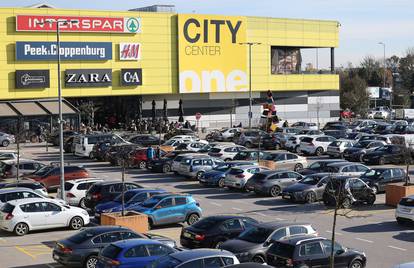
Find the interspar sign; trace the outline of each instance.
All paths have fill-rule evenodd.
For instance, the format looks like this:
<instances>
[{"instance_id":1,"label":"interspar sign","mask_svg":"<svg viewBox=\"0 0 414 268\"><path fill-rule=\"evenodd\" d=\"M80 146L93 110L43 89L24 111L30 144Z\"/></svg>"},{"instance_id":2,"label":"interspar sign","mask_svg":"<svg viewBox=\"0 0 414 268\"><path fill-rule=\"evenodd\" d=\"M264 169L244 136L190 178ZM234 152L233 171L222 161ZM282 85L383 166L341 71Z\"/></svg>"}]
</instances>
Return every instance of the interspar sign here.
<instances>
[{"instance_id":1,"label":"interspar sign","mask_svg":"<svg viewBox=\"0 0 414 268\"><path fill-rule=\"evenodd\" d=\"M62 60L112 60L112 42L60 42L60 55ZM57 46L56 42L16 42L16 60L28 60L32 61L37 60L57 60Z\"/></svg>"},{"instance_id":2,"label":"interspar sign","mask_svg":"<svg viewBox=\"0 0 414 268\"><path fill-rule=\"evenodd\" d=\"M114 33L141 33L141 18L135 17L101 17L67 16L58 16L36 15L16 15L16 31L56 31L57 24L52 21L61 20L65 20L70 22L66 25L60 24L59 31L66 32L91 32Z\"/></svg>"}]
</instances>

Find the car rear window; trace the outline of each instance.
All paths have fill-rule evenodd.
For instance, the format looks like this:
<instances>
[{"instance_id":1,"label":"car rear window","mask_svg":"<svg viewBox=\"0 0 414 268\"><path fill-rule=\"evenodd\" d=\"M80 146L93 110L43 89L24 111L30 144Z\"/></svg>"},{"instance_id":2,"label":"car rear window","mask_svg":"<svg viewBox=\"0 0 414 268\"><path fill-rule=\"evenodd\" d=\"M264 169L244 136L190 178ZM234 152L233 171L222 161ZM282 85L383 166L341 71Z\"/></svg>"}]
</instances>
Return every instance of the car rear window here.
<instances>
[{"instance_id":1,"label":"car rear window","mask_svg":"<svg viewBox=\"0 0 414 268\"><path fill-rule=\"evenodd\" d=\"M284 258L290 259L294 256L293 255L295 248L293 245L291 245L284 243L278 242L276 242L269 248L268 253L274 255Z\"/></svg>"},{"instance_id":2,"label":"car rear window","mask_svg":"<svg viewBox=\"0 0 414 268\"><path fill-rule=\"evenodd\" d=\"M82 243L88 240L93 238L96 234L88 231L82 231L68 238L67 239L72 242L78 244Z\"/></svg>"},{"instance_id":3,"label":"car rear window","mask_svg":"<svg viewBox=\"0 0 414 268\"><path fill-rule=\"evenodd\" d=\"M242 169L232 168L231 170L230 168L229 174L235 175L240 174L242 174L244 171Z\"/></svg>"},{"instance_id":4,"label":"car rear window","mask_svg":"<svg viewBox=\"0 0 414 268\"><path fill-rule=\"evenodd\" d=\"M303 137L301 141L305 143L312 143L313 142L313 138L309 137Z\"/></svg>"},{"instance_id":5,"label":"car rear window","mask_svg":"<svg viewBox=\"0 0 414 268\"><path fill-rule=\"evenodd\" d=\"M65 191L68 191L72 189L74 185L73 184L69 182L65 182L64 189L65 187Z\"/></svg>"},{"instance_id":6,"label":"car rear window","mask_svg":"<svg viewBox=\"0 0 414 268\"><path fill-rule=\"evenodd\" d=\"M7 203L2 207L1 211L4 213L12 213L15 207L15 206L12 205L8 203Z\"/></svg>"},{"instance_id":7,"label":"car rear window","mask_svg":"<svg viewBox=\"0 0 414 268\"><path fill-rule=\"evenodd\" d=\"M257 173L253 175L251 179L251 180L258 181L262 181L266 180L267 175L261 173Z\"/></svg>"},{"instance_id":8,"label":"car rear window","mask_svg":"<svg viewBox=\"0 0 414 268\"><path fill-rule=\"evenodd\" d=\"M116 246L111 244L112 245L109 245L103 249L101 255L110 259L115 259L119 254L122 250L122 249Z\"/></svg>"},{"instance_id":9,"label":"car rear window","mask_svg":"<svg viewBox=\"0 0 414 268\"><path fill-rule=\"evenodd\" d=\"M219 148L213 148L209 150L211 151L210 152L214 153L218 153L222 150Z\"/></svg>"},{"instance_id":10,"label":"car rear window","mask_svg":"<svg viewBox=\"0 0 414 268\"><path fill-rule=\"evenodd\" d=\"M101 185L95 184L93 185L92 185L90 189L87 191L90 193L95 193L100 191L101 187Z\"/></svg>"},{"instance_id":11,"label":"car rear window","mask_svg":"<svg viewBox=\"0 0 414 268\"><path fill-rule=\"evenodd\" d=\"M191 226L197 229L201 229L203 230L208 229L216 225L220 220L212 218L206 218L199 221Z\"/></svg>"},{"instance_id":12,"label":"car rear window","mask_svg":"<svg viewBox=\"0 0 414 268\"><path fill-rule=\"evenodd\" d=\"M414 207L414 199L412 198L405 197L407 198L402 198L400 202L398 203L401 205L405 206L409 206Z\"/></svg>"}]
</instances>

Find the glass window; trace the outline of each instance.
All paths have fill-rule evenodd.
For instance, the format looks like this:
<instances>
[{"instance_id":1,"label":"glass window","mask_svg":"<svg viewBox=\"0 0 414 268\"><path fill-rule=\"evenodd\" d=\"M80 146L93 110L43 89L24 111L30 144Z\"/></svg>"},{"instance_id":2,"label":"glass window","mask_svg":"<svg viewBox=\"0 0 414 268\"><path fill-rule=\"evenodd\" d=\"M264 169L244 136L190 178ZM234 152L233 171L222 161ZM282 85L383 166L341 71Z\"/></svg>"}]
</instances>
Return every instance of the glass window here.
<instances>
[{"instance_id":1,"label":"glass window","mask_svg":"<svg viewBox=\"0 0 414 268\"><path fill-rule=\"evenodd\" d=\"M159 204L158 206L161 206L163 208L172 206L172 198L169 198L162 200Z\"/></svg>"},{"instance_id":2,"label":"glass window","mask_svg":"<svg viewBox=\"0 0 414 268\"><path fill-rule=\"evenodd\" d=\"M84 183L80 183L77 187L78 190L88 190L90 186L92 183L88 182Z\"/></svg>"},{"instance_id":3,"label":"glass window","mask_svg":"<svg viewBox=\"0 0 414 268\"><path fill-rule=\"evenodd\" d=\"M228 220L223 223L222 226L225 230L233 231L237 230L241 230L242 228L240 221L237 219L230 219L232 220Z\"/></svg>"},{"instance_id":4,"label":"glass window","mask_svg":"<svg viewBox=\"0 0 414 268\"><path fill-rule=\"evenodd\" d=\"M203 165L212 166L213 165L213 161L210 159L205 159L207 160L203 160Z\"/></svg>"},{"instance_id":5,"label":"glass window","mask_svg":"<svg viewBox=\"0 0 414 268\"><path fill-rule=\"evenodd\" d=\"M108 192L113 193L117 192L121 192L122 190L122 184L119 183L119 184L110 185L109 188Z\"/></svg>"},{"instance_id":6,"label":"glass window","mask_svg":"<svg viewBox=\"0 0 414 268\"><path fill-rule=\"evenodd\" d=\"M31 203L23 205L22 205L19 207L23 210L22 211L30 213L39 212L43 212L42 204L40 202L38 203Z\"/></svg>"},{"instance_id":7,"label":"glass window","mask_svg":"<svg viewBox=\"0 0 414 268\"><path fill-rule=\"evenodd\" d=\"M106 233L101 235L100 237L101 241L99 242L104 243L110 243L115 242L123 239L120 233L118 232L109 232L111 233Z\"/></svg>"},{"instance_id":8,"label":"glass window","mask_svg":"<svg viewBox=\"0 0 414 268\"><path fill-rule=\"evenodd\" d=\"M308 232L306 228L302 226L291 226L293 227L289 227L290 235L305 234L309 233Z\"/></svg>"},{"instance_id":9,"label":"glass window","mask_svg":"<svg viewBox=\"0 0 414 268\"><path fill-rule=\"evenodd\" d=\"M187 198L185 197L176 197L175 200L175 205L185 205L187 202Z\"/></svg>"},{"instance_id":10,"label":"glass window","mask_svg":"<svg viewBox=\"0 0 414 268\"><path fill-rule=\"evenodd\" d=\"M298 157L296 155L292 154L287 154L287 160L297 159Z\"/></svg>"},{"instance_id":11,"label":"glass window","mask_svg":"<svg viewBox=\"0 0 414 268\"><path fill-rule=\"evenodd\" d=\"M166 255L174 251L170 248L166 246L162 245L150 244L151 245L147 245L147 248L150 256L159 256Z\"/></svg>"},{"instance_id":12,"label":"glass window","mask_svg":"<svg viewBox=\"0 0 414 268\"><path fill-rule=\"evenodd\" d=\"M301 246L300 251L300 255L303 256L319 255L323 254L323 251L320 243L318 242L313 242Z\"/></svg>"},{"instance_id":13,"label":"glass window","mask_svg":"<svg viewBox=\"0 0 414 268\"><path fill-rule=\"evenodd\" d=\"M234 259L229 257L221 257L222 260L225 266L233 265L234 263Z\"/></svg>"},{"instance_id":14,"label":"glass window","mask_svg":"<svg viewBox=\"0 0 414 268\"><path fill-rule=\"evenodd\" d=\"M51 212L54 211L61 211L61 207L58 206L58 205L48 202L43 202L42 204L44 212L45 211Z\"/></svg>"},{"instance_id":15,"label":"glass window","mask_svg":"<svg viewBox=\"0 0 414 268\"><path fill-rule=\"evenodd\" d=\"M396 177L402 177L403 175L403 173L401 169L393 169L393 176Z\"/></svg>"},{"instance_id":16,"label":"glass window","mask_svg":"<svg viewBox=\"0 0 414 268\"><path fill-rule=\"evenodd\" d=\"M210 257L212 258L208 258L204 259L204 268L215 268L222 267L223 265L220 257Z\"/></svg>"},{"instance_id":17,"label":"glass window","mask_svg":"<svg viewBox=\"0 0 414 268\"><path fill-rule=\"evenodd\" d=\"M255 223L256 222L254 222L249 219L243 219L242 221L245 229L251 228Z\"/></svg>"},{"instance_id":18,"label":"glass window","mask_svg":"<svg viewBox=\"0 0 414 268\"><path fill-rule=\"evenodd\" d=\"M122 240L132 239L139 238L145 238L135 233L131 232L121 232Z\"/></svg>"},{"instance_id":19,"label":"glass window","mask_svg":"<svg viewBox=\"0 0 414 268\"><path fill-rule=\"evenodd\" d=\"M289 178L292 178L297 179L302 177L300 175L293 172L289 172L288 175Z\"/></svg>"},{"instance_id":20,"label":"glass window","mask_svg":"<svg viewBox=\"0 0 414 268\"><path fill-rule=\"evenodd\" d=\"M331 251L331 247L332 243L330 240L325 240L321 241L321 242L325 252L325 254L329 255ZM334 246L334 251L335 253L341 250L342 250L342 246L337 243L335 243Z\"/></svg>"},{"instance_id":21,"label":"glass window","mask_svg":"<svg viewBox=\"0 0 414 268\"><path fill-rule=\"evenodd\" d=\"M13 200L22 199L23 197L23 196L22 192L14 192L10 193L7 193L6 196L6 200L9 201Z\"/></svg>"},{"instance_id":22,"label":"glass window","mask_svg":"<svg viewBox=\"0 0 414 268\"><path fill-rule=\"evenodd\" d=\"M278 230L271 236L271 240L276 241L281 239L285 237L286 237L287 233L286 232L286 228L283 228Z\"/></svg>"},{"instance_id":23,"label":"glass window","mask_svg":"<svg viewBox=\"0 0 414 268\"><path fill-rule=\"evenodd\" d=\"M386 171L382 173L382 176L384 180L390 180L392 176L391 175L391 170L386 170Z\"/></svg>"},{"instance_id":24,"label":"glass window","mask_svg":"<svg viewBox=\"0 0 414 268\"><path fill-rule=\"evenodd\" d=\"M192 165L195 166L201 166L202 164L202 160L193 160Z\"/></svg>"},{"instance_id":25,"label":"glass window","mask_svg":"<svg viewBox=\"0 0 414 268\"><path fill-rule=\"evenodd\" d=\"M351 185L352 188L356 188L361 189L359 188L364 188L365 185L364 182L358 179L354 179L350 181Z\"/></svg>"},{"instance_id":26,"label":"glass window","mask_svg":"<svg viewBox=\"0 0 414 268\"><path fill-rule=\"evenodd\" d=\"M129 190L138 189L139 187L137 185L128 183L126 184L125 185L125 190Z\"/></svg>"},{"instance_id":27,"label":"glass window","mask_svg":"<svg viewBox=\"0 0 414 268\"><path fill-rule=\"evenodd\" d=\"M134 247L130 249L125 252L124 257L128 258L135 257L145 257L149 256L145 245L141 245Z\"/></svg>"},{"instance_id":28,"label":"glass window","mask_svg":"<svg viewBox=\"0 0 414 268\"><path fill-rule=\"evenodd\" d=\"M365 172L369 169L366 167L361 165L357 165L356 168L357 172Z\"/></svg>"},{"instance_id":29,"label":"glass window","mask_svg":"<svg viewBox=\"0 0 414 268\"><path fill-rule=\"evenodd\" d=\"M203 261L199 259L200 260L197 260L191 261L179 266L179 268L203 268Z\"/></svg>"}]
</instances>

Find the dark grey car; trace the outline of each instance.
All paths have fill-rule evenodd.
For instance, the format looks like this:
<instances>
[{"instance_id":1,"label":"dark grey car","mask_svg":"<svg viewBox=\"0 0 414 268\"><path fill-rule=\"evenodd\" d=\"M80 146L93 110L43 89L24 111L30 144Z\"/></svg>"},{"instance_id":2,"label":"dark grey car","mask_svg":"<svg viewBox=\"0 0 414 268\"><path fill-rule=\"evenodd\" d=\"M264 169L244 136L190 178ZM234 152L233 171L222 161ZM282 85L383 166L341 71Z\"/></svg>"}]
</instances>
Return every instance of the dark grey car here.
<instances>
[{"instance_id":1,"label":"dark grey car","mask_svg":"<svg viewBox=\"0 0 414 268\"><path fill-rule=\"evenodd\" d=\"M301 180L296 183L285 188L282 193L282 199L288 199L295 202L303 202L312 203L317 201L322 200L323 195L328 179L330 175L329 173L320 173L316 174L312 174L307 176Z\"/></svg>"},{"instance_id":2,"label":"dark grey car","mask_svg":"<svg viewBox=\"0 0 414 268\"><path fill-rule=\"evenodd\" d=\"M298 180L303 179L303 176L298 173L291 171L277 171L271 170L273 171L263 171L255 174L250 178L246 184L246 189L252 191L253 191L257 194L265 195L275 197L279 196L282 191L287 187L291 185L296 183Z\"/></svg>"}]
</instances>

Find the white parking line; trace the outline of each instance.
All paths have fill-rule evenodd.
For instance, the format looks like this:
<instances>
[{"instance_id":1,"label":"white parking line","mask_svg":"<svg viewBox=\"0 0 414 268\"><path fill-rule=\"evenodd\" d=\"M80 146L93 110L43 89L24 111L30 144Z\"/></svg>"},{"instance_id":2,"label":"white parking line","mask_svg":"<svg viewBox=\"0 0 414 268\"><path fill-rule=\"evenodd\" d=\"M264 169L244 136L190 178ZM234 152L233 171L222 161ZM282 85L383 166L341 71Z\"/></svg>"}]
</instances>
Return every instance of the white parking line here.
<instances>
[{"instance_id":1,"label":"white parking line","mask_svg":"<svg viewBox=\"0 0 414 268\"><path fill-rule=\"evenodd\" d=\"M387 247L391 248L402 251L406 251L406 249L393 246L388 245L390 246Z\"/></svg>"},{"instance_id":2,"label":"white parking line","mask_svg":"<svg viewBox=\"0 0 414 268\"><path fill-rule=\"evenodd\" d=\"M373 243L373 241L360 238L354 238L357 240L369 243Z\"/></svg>"},{"instance_id":3,"label":"white parking line","mask_svg":"<svg viewBox=\"0 0 414 268\"><path fill-rule=\"evenodd\" d=\"M210 204L220 207L222 207L222 205L218 203L212 202L210 202Z\"/></svg>"},{"instance_id":4,"label":"white parking line","mask_svg":"<svg viewBox=\"0 0 414 268\"><path fill-rule=\"evenodd\" d=\"M341 236L344 234L337 232L335 232L335 235ZM328 233L332 234L332 231L327 230L326 233Z\"/></svg>"},{"instance_id":5,"label":"white parking line","mask_svg":"<svg viewBox=\"0 0 414 268\"><path fill-rule=\"evenodd\" d=\"M243 210L239 208L233 208L235 207L231 208L234 210L241 211Z\"/></svg>"}]
</instances>

